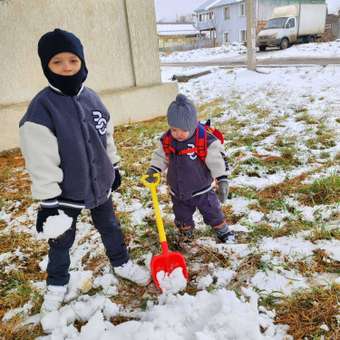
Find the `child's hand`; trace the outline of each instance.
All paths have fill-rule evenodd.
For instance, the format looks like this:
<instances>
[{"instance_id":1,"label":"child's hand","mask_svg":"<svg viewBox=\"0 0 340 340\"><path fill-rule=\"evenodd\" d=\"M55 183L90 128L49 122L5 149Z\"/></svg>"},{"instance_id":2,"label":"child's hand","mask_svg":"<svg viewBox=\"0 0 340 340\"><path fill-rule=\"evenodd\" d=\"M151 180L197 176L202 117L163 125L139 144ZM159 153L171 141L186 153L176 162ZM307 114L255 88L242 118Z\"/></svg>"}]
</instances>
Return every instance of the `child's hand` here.
<instances>
[{"instance_id":1,"label":"child's hand","mask_svg":"<svg viewBox=\"0 0 340 340\"><path fill-rule=\"evenodd\" d=\"M223 203L227 200L228 196L229 189L228 180L226 179L220 179L217 183L217 194L219 199L221 203Z\"/></svg>"},{"instance_id":2,"label":"child's hand","mask_svg":"<svg viewBox=\"0 0 340 340\"><path fill-rule=\"evenodd\" d=\"M148 175L145 180L150 183L152 183L156 182L157 179L158 178L153 175L157 173L156 169L150 168L148 169L146 174Z\"/></svg>"}]
</instances>

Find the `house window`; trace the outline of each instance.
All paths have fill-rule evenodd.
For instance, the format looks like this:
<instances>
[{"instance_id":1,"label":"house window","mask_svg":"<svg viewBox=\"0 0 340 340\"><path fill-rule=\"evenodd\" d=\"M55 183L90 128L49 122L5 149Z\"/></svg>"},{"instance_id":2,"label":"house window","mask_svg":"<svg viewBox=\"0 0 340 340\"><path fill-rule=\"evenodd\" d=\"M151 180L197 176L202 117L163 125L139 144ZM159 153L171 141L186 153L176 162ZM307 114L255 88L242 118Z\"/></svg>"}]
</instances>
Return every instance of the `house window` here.
<instances>
[{"instance_id":1,"label":"house window","mask_svg":"<svg viewBox=\"0 0 340 340\"><path fill-rule=\"evenodd\" d=\"M199 14L199 21L202 22L202 14Z\"/></svg>"},{"instance_id":2,"label":"house window","mask_svg":"<svg viewBox=\"0 0 340 340\"><path fill-rule=\"evenodd\" d=\"M241 3L240 6L240 16L245 16L245 3Z\"/></svg>"},{"instance_id":3,"label":"house window","mask_svg":"<svg viewBox=\"0 0 340 340\"><path fill-rule=\"evenodd\" d=\"M213 12L209 12L209 19L212 20L214 19L214 13Z\"/></svg>"},{"instance_id":4,"label":"house window","mask_svg":"<svg viewBox=\"0 0 340 340\"><path fill-rule=\"evenodd\" d=\"M223 37L223 43L228 43L229 41L229 33L228 32L224 32Z\"/></svg>"},{"instance_id":5,"label":"house window","mask_svg":"<svg viewBox=\"0 0 340 340\"><path fill-rule=\"evenodd\" d=\"M226 20L230 19L230 7L224 7L224 20Z\"/></svg>"},{"instance_id":6,"label":"house window","mask_svg":"<svg viewBox=\"0 0 340 340\"><path fill-rule=\"evenodd\" d=\"M246 42L247 39L246 30L241 30L240 33L240 38L241 42Z\"/></svg>"}]
</instances>

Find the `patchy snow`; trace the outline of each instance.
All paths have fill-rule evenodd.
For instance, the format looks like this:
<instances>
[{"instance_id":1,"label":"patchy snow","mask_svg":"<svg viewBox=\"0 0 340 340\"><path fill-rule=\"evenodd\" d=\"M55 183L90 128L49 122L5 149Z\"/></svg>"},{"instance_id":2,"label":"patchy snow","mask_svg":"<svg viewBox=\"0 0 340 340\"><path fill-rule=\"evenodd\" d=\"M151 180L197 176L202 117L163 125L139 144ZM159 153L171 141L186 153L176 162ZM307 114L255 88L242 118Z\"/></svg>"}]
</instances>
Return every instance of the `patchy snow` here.
<instances>
[{"instance_id":1,"label":"patchy snow","mask_svg":"<svg viewBox=\"0 0 340 340\"><path fill-rule=\"evenodd\" d=\"M73 219L67 215L65 214L63 210L58 210L58 215L48 217L46 221L43 226L43 232L39 233L38 234L38 238L41 239L54 239L58 237L68 230L71 227Z\"/></svg>"},{"instance_id":2,"label":"patchy snow","mask_svg":"<svg viewBox=\"0 0 340 340\"><path fill-rule=\"evenodd\" d=\"M223 268L219 268L213 273L214 277L216 277L216 285L221 287L226 286L227 286L236 275L236 272L232 270L230 270Z\"/></svg>"},{"instance_id":3,"label":"patchy snow","mask_svg":"<svg viewBox=\"0 0 340 340\"><path fill-rule=\"evenodd\" d=\"M313 250L320 249L325 250L329 257L333 258L336 261L340 261L340 240L332 239L334 240L320 240L313 243L304 239L305 234L306 236L306 232L302 232L293 236L286 236L274 239L270 238L264 238L259 245L259 249L262 251L278 251L292 259L302 259L307 257L313 253Z\"/></svg>"},{"instance_id":4,"label":"patchy snow","mask_svg":"<svg viewBox=\"0 0 340 340\"><path fill-rule=\"evenodd\" d=\"M279 272L267 271L269 272L257 272L255 276L251 280L251 284L256 287L260 290L267 292L265 293L279 292L286 295L290 294L296 290L304 288L308 288L308 284L306 283L306 279L302 276L290 271L283 270Z\"/></svg>"},{"instance_id":5,"label":"patchy snow","mask_svg":"<svg viewBox=\"0 0 340 340\"><path fill-rule=\"evenodd\" d=\"M261 221L264 216L264 214L255 210L250 210L247 217L248 217L249 220L253 223L257 223Z\"/></svg>"},{"instance_id":6,"label":"patchy snow","mask_svg":"<svg viewBox=\"0 0 340 340\"><path fill-rule=\"evenodd\" d=\"M187 280L184 276L183 273L183 268L179 267L175 269L170 273L167 273L163 271L161 271L157 272L156 276L160 287L163 293L168 294L174 294L185 289L187 284Z\"/></svg>"},{"instance_id":7,"label":"patchy snow","mask_svg":"<svg viewBox=\"0 0 340 340\"><path fill-rule=\"evenodd\" d=\"M63 307L58 311L47 314L41 321L44 331L50 335L38 338L42 340L62 339L87 340L98 339L102 340L109 339L146 339L150 340L167 339L189 339L193 338L205 340L250 339L258 340L263 339L282 339L283 331L282 326L277 328L263 310L260 318L257 308L257 295L249 290L245 292L250 298L249 302L238 299L235 293L224 289L221 289L211 293L204 291L198 292L196 296L185 295L164 295L160 296L158 303L149 305L146 311L138 313L139 320L125 322L115 326L107 321L112 317L120 315L122 311L116 305L106 298L96 295L91 297L85 295L68 305ZM81 327L80 332L72 325L75 320L88 323ZM266 324L265 334L260 334L260 324Z\"/></svg>"},{"instance_id":8,"label":"patchy snow","mask_svg":"<svg viewBox=\"0 0 340 340\"><path fill-rule=\"evenodd\" d=\"M248 205L255 202L255 201L245 199L241 197L234 197L236 198L229 199L226 203L232 206L233 211L235 215L241 215L247 213L248 213L249 209L248 210ZM235 182L231 181L231 185L235 184L233 183Z\"/></svg>"},{"instance_id":9,"label":"patchy snow","mask_svg":"<svg viewBox=\"0 0 340 340\"><path fill-rule=\"evenodd\" d=\"M259 316L255 305L249 302L243 302L239 300L233 292L222 289L212 293L204 291L198 292L196 296L184 295L171 296L161 304L152 307L143 314L140 321L131 321L121 324L106 332L101 340L115 339L123 338L127 340L142 339L154 340L163 339L188 339L209 340L247 339L252 340L267 339L259 332ZM246 324L243 320L247 320Z\"/></svg>"},{"instance_id":10,"label":"patchy snow","mask_svg":"<svg viewBox=\"0 0 340 340\"><path fill-rule=\"evenodd\" d=\"M112 317L118 314L119 308L116 304L112 303L109 299L99 295L92 296L84 295L57 311L49 313L41 319L41 324L45 332L51 334L50 336L41 338L44 339L54 339L58 336L58 339L70 339L74 336L78 339L99 339L100 334L104 332L107 326L114 327L108 322L104 322L104 316L107 321ZM88 321L79 334L72 324L77 320L84 322ZM97 321L102 320L102 322L92 322L95 320Z\"/></svg>"},{"instance_id":11,"label":"patchy snow","mask_svg":"<svg viewBox=\"0 0 340 340\"><path fill-rule=\"evenodd\" d=\"M19 314L27 315L31 310L33 306L32 302L30 300L29 302L25 304L21 307L13 309L9 311L3 316L2 321L7 321Z\"/></svg>"},{"instance_id":12,"label":"patchy snow","mask_svg":"<svg viewBox=\"0 0 340 340\"><path fill-rule=\"evenodd\" d=\"M103 294L106 296L113 296L118 294L118 290L117 287L118 283L118 279L114 276L111 274L104 274L103 276L99 276L94 280L93 285L94 288L102 287Z\"/></svg>"},{"instance_id":13,"label":"patchy snow","mask_svg":"<svg viewBox=\"0 0 340 340\"><path fill-rule=\"evenodd\" d=\"M332 175L339 175L339 166L335 164L340 151L339 119L340 115L340 66L330 66L259 68L257 73L242 69L227 70L216 67L162 68L162 79L169 81L173 74L190 74L210 69L210 74L178 84L180 92L186 94L197 104L204 104L207 112L214 111L213 123L222 127L228 136L225 146L230 162L230 182L232 197L223 204L231 229L240 232L234 245L218 243L198 212L193 216L197 227L195 239L185 254L190 277L185 292L173 289L173 279L168 277L167 294L158 295L159 291L154 286L140 287L125 282L113 274L98 232L93 226L88 212L83 212L77 225L76 239L71 249L70 281L67 298L62 308L41 320L46 340L145 339L217 340L222 339L288 339L287 326L274 324L275 312L267 310L257 302L259 295L280 292L280 297L298 290L321 285L327 286L340 280L332 273L316 273L308 277L287 268L284 262L298 260L310 264L313 260L313 251L323 249L332 261L340 261L340 241L335 238L309 241L316 231L336 232L339 203L308 205L297 192L284 194L262 206L258 195L274 184L281 184L300 175L306 175L300 183L305 185ZM153 216L153 211L148 202L148 191L137 184L137 178L127 172L136 185L112 194L117 213L122 215L121 222L132 258L148 266L158 242L155 228L150 232L147 224ZM15 234L34 236L37 203L33 203L19 217L17 213L22 204L15 200L0 211L1 237ZM243 58L243 47L235 46L185 52L162 57L162 61L234 58ZM338 55L340 42L296 46L284 51L270 51L258 56L263 57L289 55L312 56ZM0 253L0 268L6 275L26 268L29 256L21 246ZM276 231L295 220L311 226L302 232L275 238L259 236L256 240L252 238L258 224L265 223ZM40 315L31 315L33 299L18 308L6 311L3 321L9 320L17 315L23 315L23 324L40 323ZM166 221L173 221L170 204L166 200L161 207ZM162 131L157 131L154 136L144 138L142 147L152 147ZM42 294L47 285L40 279L32 282L32 288ZM46 271L47 257L39 251L39 265L42 271ZM176 244L176 230L169 228L169 242ZM324 133L332 140L324 145L319 137ZM257 256L262 261L243 273ZM136 159L134 166L144 165L149 159ZM232 290L235 282L241 286L237 297ZM159 191L165 195L169 193L163 184ZM46 245L46 241L33 240L40 246ZM287 165L280 160L296 160ZM270 161L277 159L279 165Z\"/></svg>"},{"instance_id":14,"label":"patchy snow","mask_svg":"<svg viewBox=\"0 0 340 340\"><path fill-rule=\"evenodd\" d=\"M70 301L77 297L80 293L87 293L92 287L92 275L93 275L91 271L73 271L69 274L71 274L70 279L68 286L68 290L65 299L66 302Z\"/></svg>"},{"instance_id":15,"label":"patchy snow","mask_svg":"<svg viewBox=\"0 0 340 340\"><path fill-rule=\"evenodd\" d=\"M161 53L160 58L162 63L185 62L217 61L230 60L245 60L246 47L238 43L232 43L219 47L198 49L190 51L174 52L170 54ZM302 44L294 45L285 50L273 49L263 52L257 53L257 60L272 59L275 63L275 58L294 58L298 57L305 58L327 57L332 58L337 58L340 53L340 40L330 42Z\"/></svg>"},{"instance_id":16,"label":"patchy snow","mask_svg":"<svg viewBox=\"0 0 340 340\"><path fill-rule=\"evenodd\" d=\"M178 52L174 52L168 55L161 53L161 62L176 62L195 61L218 60L225 57L232 58L236 58L246 53L246 47L239 43L232 43L234 44L224 45L220 47L210 48L205 48L188 51Z\"/></svg>"},{"instance_id":17,"label":"patchy snow","mask_svg":"<svg viewBox=\"0 0 340 340\"><path fill-rule=\"evenodd\" d=\"M210 286L213 282L213 279L211 275L209 274L205 276L200 278L198 281L197 286L197 288L201 290L205 289Z\"/></svg>"}]
</instances>

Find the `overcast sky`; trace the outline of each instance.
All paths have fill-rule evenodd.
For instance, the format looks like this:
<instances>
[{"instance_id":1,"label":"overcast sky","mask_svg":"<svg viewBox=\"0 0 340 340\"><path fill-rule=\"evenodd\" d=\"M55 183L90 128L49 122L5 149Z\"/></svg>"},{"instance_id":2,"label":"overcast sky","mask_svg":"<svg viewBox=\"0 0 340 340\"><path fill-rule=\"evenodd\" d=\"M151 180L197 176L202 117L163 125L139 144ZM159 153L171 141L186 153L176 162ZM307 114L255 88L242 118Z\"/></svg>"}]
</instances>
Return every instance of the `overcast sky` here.
<instances>
[{"instance_id":1,"label":"overcast sky","mask_svg":"<svg viewBox=\"0 0 340 340\"><path fill-rule=\"evenodd\" d=\"M191 14L193 10L206 0L155 0L157 20L175 20L177 16ZM326 0L330 13L334 13L336 10L340 9L340 0Z\"/></svg>"}]
</instances>

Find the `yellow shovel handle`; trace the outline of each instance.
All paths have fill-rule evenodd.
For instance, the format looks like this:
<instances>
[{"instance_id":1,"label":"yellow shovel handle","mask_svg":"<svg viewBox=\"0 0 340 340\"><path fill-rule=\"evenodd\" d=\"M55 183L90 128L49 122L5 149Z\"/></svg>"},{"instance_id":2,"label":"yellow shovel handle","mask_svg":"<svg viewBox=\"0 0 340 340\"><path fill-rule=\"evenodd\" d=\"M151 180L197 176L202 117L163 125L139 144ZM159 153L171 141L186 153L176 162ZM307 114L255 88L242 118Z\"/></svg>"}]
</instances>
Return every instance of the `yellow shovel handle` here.
<instances>
[{"instance_id":1,"label":"yellow shovel handle","mask_svg":"<svg viewBox=\"0 0 340 340\"><path fill-rule=\"evenodd\" d=\"M158 228L159 238L160 242L167 242L166 240L166 236L160 210L157 194L157 190L156 189L160 182L160 175L161 174L157 173L152 176L156 177L156 181L153 183L148 182L146 179L149 176L147 175L142 176L141 181L145 187L149 188L151 192L152 199L155 215L157 230Z\"/></svg>"}]
</instances>

